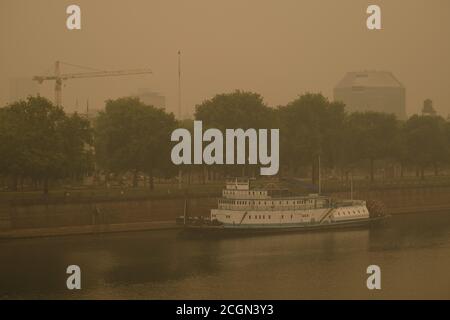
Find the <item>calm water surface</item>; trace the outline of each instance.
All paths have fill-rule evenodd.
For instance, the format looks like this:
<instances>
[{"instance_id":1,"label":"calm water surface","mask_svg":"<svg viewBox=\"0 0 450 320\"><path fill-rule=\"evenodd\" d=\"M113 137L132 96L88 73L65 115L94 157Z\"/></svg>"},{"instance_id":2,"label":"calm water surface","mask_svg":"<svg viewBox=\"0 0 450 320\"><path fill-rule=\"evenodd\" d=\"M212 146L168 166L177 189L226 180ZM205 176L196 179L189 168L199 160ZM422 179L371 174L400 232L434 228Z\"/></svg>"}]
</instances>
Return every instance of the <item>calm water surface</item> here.
<instances>
[{"instance_id":1,"label":"calm water surface","mask_svg":"<svg viewBox=\"0 0 450 320\"><path fill-rule=\"evenodd\" d=\"M159 231L102 235L0 241L0 298L117 299L121 298L142 299L269 299L406 298L439 298L450 299L450 212L445 214L411 215L394 217L383 227L367 230L347 230L223 239L188 239L180 235L178 231ZM65 269L72 264L80 265L82 272L82 290L77 292L67 290L65 286L66 278ZM382 291L369 291L366 287L366 267L372 264L380 265L382 272Z\"/></svg>"}]
</instances>

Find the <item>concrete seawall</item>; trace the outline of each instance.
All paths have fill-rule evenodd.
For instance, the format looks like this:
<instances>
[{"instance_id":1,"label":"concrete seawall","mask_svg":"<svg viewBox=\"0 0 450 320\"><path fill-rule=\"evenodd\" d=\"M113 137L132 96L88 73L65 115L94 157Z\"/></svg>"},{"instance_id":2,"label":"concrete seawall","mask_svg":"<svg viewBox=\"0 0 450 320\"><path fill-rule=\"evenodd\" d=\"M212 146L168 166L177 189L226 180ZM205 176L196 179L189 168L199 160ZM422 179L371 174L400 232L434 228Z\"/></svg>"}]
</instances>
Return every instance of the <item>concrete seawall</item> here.
<instances>
[{"instance_id":1,"label":"concrete seawall","mask_svg":"<svg viewBox=\"0 0 450 320\"><path fill-rule=\"evenodd\" d=\"M176 217L183 214L185 201L183 197L172 199L158 199L80 203L36 204L24 205L4 204L0 205L0 238L8 238L96 233L176 228L174 221ZM354 199L377 200L382 201L390 214L402 214L420 212L450 211L450 187L429 188L394 189L384 190L354 192ZM188 198L187 206L189 215L208 216L209 210L217 206L217 198L213 197ZM349 198L351 194L341 192L332 195L338 198Z\"/></svg>"}]
</instances>

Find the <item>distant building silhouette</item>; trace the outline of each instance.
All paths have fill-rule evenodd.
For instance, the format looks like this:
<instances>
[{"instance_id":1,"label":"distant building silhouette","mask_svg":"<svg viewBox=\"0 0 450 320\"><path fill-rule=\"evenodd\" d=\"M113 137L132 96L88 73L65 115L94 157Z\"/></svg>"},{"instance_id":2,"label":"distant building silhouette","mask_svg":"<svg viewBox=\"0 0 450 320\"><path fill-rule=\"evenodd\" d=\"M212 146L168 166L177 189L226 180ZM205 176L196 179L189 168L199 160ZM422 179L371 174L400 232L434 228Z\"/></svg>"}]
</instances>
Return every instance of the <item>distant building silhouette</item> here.
<instances>
[{"instance_id":1,"label":"distant building silhouette","mask_svg":"<svg viewBox=\"0 0 450 320\"><path fill-rule=\"evenodd\" d=\"M334 99L345 103L347 112L366 111L371 111L395 114L397 118L402 120L406 119L405 88L395 77L391 72L377 71L364 71L360 72L348 72L345 76L337 85L334 89Z\"/></svg>"},{"instance_id":2,"label":"distant building silhouette","mask_svg":"<svg viewBox=\"0 0 450 320\"><path fill-rule=\"evenodd\" d=\"M39 93L39 88L37 83L30 78L10 78L10 88L9 101L12 102L25 99L29 96L37 96Z\"/></svg>"},{"instance_id":3,"label":"distant building silhouette","mask_svg":"<svg viewBox=\"0 0 450 320\"><path fill-rule=\"evenodd\" d=\"M422 113L422 115L426 115L435 116L437 115L437 113L433 106L433 103L431 99L426 99L423 104Z\"/></svg>"},{"instance_id":4,"label":"distant building silhouette","mask_svg":"<svg viewBox=\"0 0 450 320\"><path fill-rule=\"evenodd\" d=\"M141 100L140 101L148 105L151 105L158 108L165 108L166 106L165 96L163 96L156 92L154 92L149 89L145 88L140 88L137 93L132 96L137 97Z\"/></svg>"}]
</instances>

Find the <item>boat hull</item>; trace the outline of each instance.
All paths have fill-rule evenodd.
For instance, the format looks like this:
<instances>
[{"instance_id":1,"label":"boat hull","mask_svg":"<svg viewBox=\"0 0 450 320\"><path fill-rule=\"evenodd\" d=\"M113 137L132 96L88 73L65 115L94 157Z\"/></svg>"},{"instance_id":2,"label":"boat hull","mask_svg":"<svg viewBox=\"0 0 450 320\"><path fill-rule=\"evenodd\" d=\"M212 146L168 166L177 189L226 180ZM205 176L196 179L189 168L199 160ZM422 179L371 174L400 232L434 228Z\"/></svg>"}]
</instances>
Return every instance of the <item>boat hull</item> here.
<instances>
[{"instance_id":1,"label":"boat hull","mask_svg":"<svg viewBox=\"0 0 450 320\"><path fill-rule=\"evenodd\" d=\"M362 228L368 227L380 224L385 221L388 216L381 217L338 222L317 224L273 225L222 225L218 226L206 225L188 225L183 228L183 231L190 234L209 235L247 235L262 234L285 233L316 231L333 229Z\"/></svg>"}]
</instances>

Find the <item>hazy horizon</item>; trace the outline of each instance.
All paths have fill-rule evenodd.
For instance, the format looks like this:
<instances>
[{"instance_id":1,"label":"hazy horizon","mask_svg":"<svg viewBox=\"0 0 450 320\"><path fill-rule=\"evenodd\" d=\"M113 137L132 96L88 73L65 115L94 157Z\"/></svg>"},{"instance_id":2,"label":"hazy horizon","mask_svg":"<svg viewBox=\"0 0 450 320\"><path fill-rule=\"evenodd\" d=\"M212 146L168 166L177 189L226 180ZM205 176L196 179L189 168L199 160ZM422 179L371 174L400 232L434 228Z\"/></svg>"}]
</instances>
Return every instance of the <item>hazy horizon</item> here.
<instances>
[{"instance_id":1,"label":"hazy horizon","mask_svg":"<svg viewBox=\"0 0 450 320\"><path fill-rule=\"evenodd\" d=\"M329 98L333 99L333 88L348 71L377 70L391 71L406 88L407 115L419 112L425 99L431 98L438 113L446 117L450 112L450 91L447 87L450 76L450 2L445 0L377 1L382 10L382 31L368 31L365 25L366 9L372 1L305 1L285 0L280 2L251 0L243 2L234 0L222 1L193 0L188 2L176 1L104 1L52 1L0 0L0 106L9 101L9 79L15 77L30 77L52 71L55 59L105 70L148 68L153 70L153 75L71 80L67 81L63 89L63 106L73 112L77 98L79 102L79 111L84 110L84 102L89 99L91 108L96 109L103 107L105 99L131 95L141 88L148 88L166 96L167 111L177 112L177 51L182 50L183 114L192 113L194 106L216 94L241 89L260 93L270 106L284 105L304 92L321 92ZM66 6L78 3L82 12L82 31L70 31L65 28ZM45 82L40 87L41 94L53 100L53 82ZM63 72L81 71L64 67Z\"/></svg>"}]
</instances>

